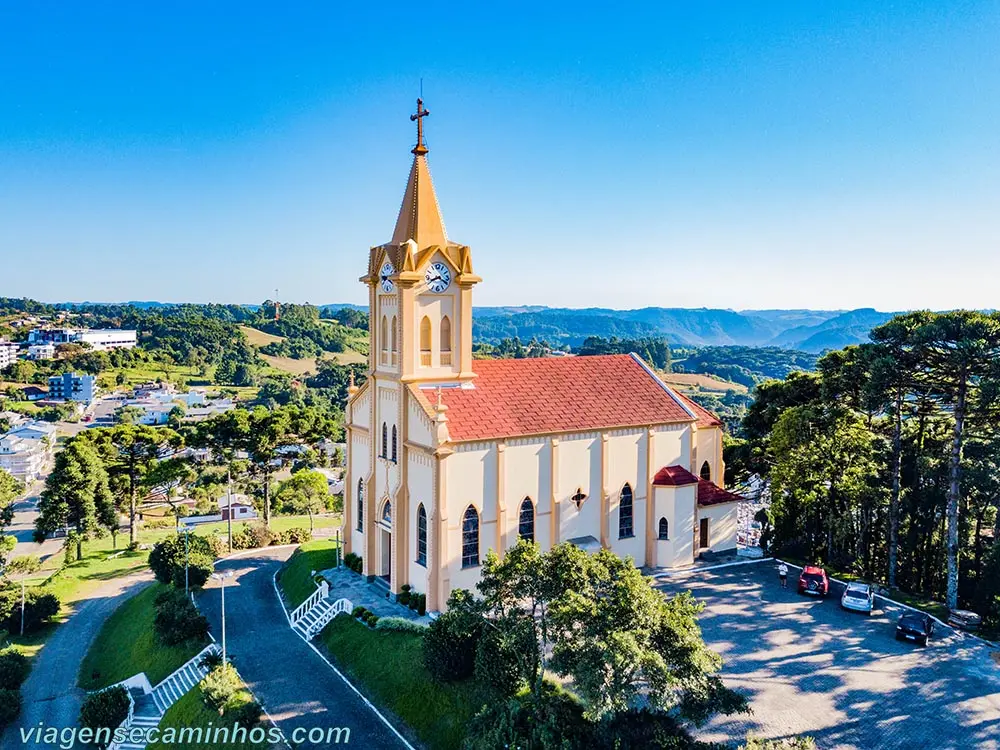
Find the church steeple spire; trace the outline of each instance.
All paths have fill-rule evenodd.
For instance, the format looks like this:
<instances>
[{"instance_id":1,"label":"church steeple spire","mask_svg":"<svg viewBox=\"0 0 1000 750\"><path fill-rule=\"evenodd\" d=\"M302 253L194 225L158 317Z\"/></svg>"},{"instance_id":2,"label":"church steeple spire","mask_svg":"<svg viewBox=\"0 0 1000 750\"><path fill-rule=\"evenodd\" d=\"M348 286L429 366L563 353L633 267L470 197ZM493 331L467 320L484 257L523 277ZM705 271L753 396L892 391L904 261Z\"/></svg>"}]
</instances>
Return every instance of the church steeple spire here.
<instances>
[{"instance_id":1,"label":"church steeple spire","mask_svg":"<svg viewBox=\"0 0 1000 750\"><path fill-rule=\"evenodd\" d=\"M448 244L447 235L435 193L426 156L428 150L424 142L422 121L430 113L423 106L423 100L418 98L416 113L409 118L417 123L417 144L412 150L414 157L403 200L392 237L391 243L397 245L413 240L420 249L433 245L444 247Z\"/></svg>"}]
</instances>

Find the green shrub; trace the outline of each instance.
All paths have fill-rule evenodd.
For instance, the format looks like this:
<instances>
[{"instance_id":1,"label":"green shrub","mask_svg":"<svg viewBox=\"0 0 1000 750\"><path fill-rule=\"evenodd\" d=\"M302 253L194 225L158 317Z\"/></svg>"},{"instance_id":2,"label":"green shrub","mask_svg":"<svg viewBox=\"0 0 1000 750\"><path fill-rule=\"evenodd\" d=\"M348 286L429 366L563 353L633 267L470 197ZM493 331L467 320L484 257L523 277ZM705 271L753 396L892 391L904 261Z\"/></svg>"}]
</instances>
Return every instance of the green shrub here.
<instances>
[{"instance_id":1,"label":"green shrub","mask_svg":"<svg viewBox=\"0 0 1000 750\"><path fill-rule=\"evenodd\" d=\"M252 549L254 546L254 538L250 531L248 526L245 523L242 528L233 533L233 550L243 550Z\"/></svg>"},{"instance_id":2,"label":"green shrub","mask_svg":"<svg viewBox=\"0 0 1000 750\"><path fill-rule=\"evenodd\" d=\"M361 557L355 553L351 552L346 554L344 557L344 563L347 568L359 574L363 571L363 561Z\"/></svg>"},{"instance_id":3,"label":"green shrub","mask_svg":"<svg viewBox=\"0 0 1000 750\"><path fill-rule=\"evenodd\" d=\"M272 542L274 538L273 532L262 523L257 523L248 527L248 531L251 543L249 548L253 549L265 547L269 546Z\"/></svg>"},{"instance_id":4,"label":"green shrub","mask_svg":"<svg viewBox=\"0 0 1000 750\"><path fill-rule=\"evenodd\" d=\"M285 532L286 538L286 543L293 544L299 544L311 541L312 535L309 530L301 527L294 527L289 529Z\"/></svg>"},{"instance_id":5,"label":"green shrub","mask_svg":"<svg viewBox=\"0 0 1000 750\"><path fill-rule=\"evenodd\" d=\"M367 612L366 608L362 606L356 606L352 609L351 616L355 618L359 618Z\"/></svg>"},{"instance_id":6,"label":"green shrub","mask_svg":"<svg viewBox=\"0 0 1000 750\"><path fill-rule=\"evenodd\" d=\"M242 688L242 683L234 666L228 663L224 666L220 665L211 671L201 682L201 688L207 704L222 714L233 698Z\"/></svg>"},{"instance_id":7,"label":"green shrub","mask_svg":"<svg viewBox=\"0 0 1000 750\"><path fill-rule=\"evenodd\" d=\"M180 570L180 580L183 587L185 560L200 559L208 558L210 563L215 557L211 543L207 538L192 534L188 534L187 551L185 547L185 539L183 534L178 534L154 545L149 556L149 565L158 581L167 584L177 580L177 571Z\"/></svg>"},{"instance_id":8,"label":"green shrub","mask_svg":"<svg viewBox=\"0 0 1000 750\"><path fill-rule=\"evenodd\" d=\"M107 728L113 731L124 721L128 714L130 704L126 689L120 686L116 686L99 692L89 694L84 701L80 713L80 725L95 730Z\"/></svg>"},{"instance_id":9,"label":"green shrub","mask_svg":"<svg viewBox=\"0 0 1000 750\"><path fill-rule=\"evenodd\" d=\"M508 633L494 628L486 627L477 646L475 658L474 671L477 681L488 687L495 696L501 698L508 698L515 695L524 682L524 672L520 655L525 652L519 646L516 633Z\"/></svg>"},{"instance_id":10,"label":"green shrub","mask_svg":"<svg viewBox=\"0 0 1000 750\"><path fill-rule=\"evenodd\" d=\"M417 632L422 634L427 632L428 627L420 623L400 617L390 617L379 618L376 625L376 630L390 631Z\"/></svg>"},{"instance_id":11,"label":"green shrub","mask_svg":"<svg viewBox=\"0 0 1000 750\"><path fill-rule=\"evenodd\" d=\"M25 595L24 618L24 625L26 633L35 631L59 612L60 604L58 597L39 588L34 587L26 589ZM21 592L19 586L0 590L0 628L12 633L19 633L21 626Z\"/></svg>"},{"instance_id":12,"label":"green shrub","mask_svg":"<svg viewBox=\"0 0 1000 750\"><path fill-rule=\"evenodd\" d=\"M12 722L19 716L22 706L22 697L19 689L12 689L0 688L0 730Z\"/></svg>"},{"instance_id":13,"label":"green shrub","mask_svg":"<svg viewBox=\"0 0 1000 750\"><path fill-rule=\"evenodd\" d=\"M31 667L28 657L12 647L0 651L0 689L17 690L28 677Z\"/></svg>"},{"instance_id":14,"label":"green shrub","mask_svg":"<svg viewBox=\"0 0 1000 750\"><path fill-rule=\"evenodd\" d=\"M223 538L216 534L212 534L204 538L208 543L211 557L214 559L221 557L228 553L228 538Z\"/></svg>"},{"instance_id":15,"label":"green shrub","mask_svg":"<svg viewBox=\"0 0 1000 750\"><path fill-rule=\"evenodd\" d=\"M154 627L159 638L166 645L176 645L190 640L206 638L209 629L208 622L184 593L177 589L168 589L158 595L155 601L155 610Z\"/></svg>"},{"instance_id":16,"label":"green shrub","mask_svg":"<svg viewBox=\"0 0 1000 750\"><path fill-rule=\"evenodd\" d=\"M426 613L426 595L421 593L417 595L418 599L417 605L417 610L419 615L424 616Z\"/></svg>"},{"instance_id":17,"label":"green shrub","mask_svg":"<svg viewBox=\"0 0 1000 750\"><path fill-rule=\"evenodd\" d=\"M200 661L200 665L210 671L223 663L222 656L219 651L209 651Z\"/></svg>"},{"instance_id":18,"label":"green shrub","mask_svg":"<svg viewBox=\"0 0 1000 750\"><path fill-rule=\"evenodd\" d=\"M402 590L397 596L397 603L404 605L408 605L411 599L411 593L407 590Z\"/></svg>"},{"instance_id":19,"label":"green shrub","mask_svg":"<svg viewBox=\"0 0 1000 750\"><path fill-rule=\"evenodd\" d=\"M189 554L187 567L183 563L173 569L173 585L180 589L185 588L185 579L190 589L200 589L206 584L214 571L213 562L214 558L207 554L199 552Z\"/></svg>"},{"instance_id":20,"label":"green shrub","mask_svg":"<svg viewBox=\"0 0 1000 750\"><path fill-rule=\"evenodd\" d=\"M467 750L506 750L510 748L559 748L563 750L589 750L596 747L614 747L600 744L596 735L596 726L584 718L582 706L568 694L546 684L540 699L530 692L518 698L488 703L470 722L464 745Z\"/></svg>"},{"instance_id":21,"label":"green shrub","mask_svg":"<svg viewBox=\"0 0 1000 750\"><path fill-rule=\"evenodd\" d=\"M233 719L241 726L250 729L258 725L260 722L263 711L262 705L255 700L251 699L238 707L232 714Z\"/></svg>"},{"instance_id":22,"label":"green shrub","mask_svg":"<svg viewBox=\"0 0 1000 750\"><path fill-rule=\"evenodd\" d=\"M684 750L697 748L697 744L684 725L675 718L664 713L651 711L647 709L632 709L615 713L596 727L597 734L601 737L603 746L624 750Z\"/></svg>"},{"instance_id":23,"label":"green shrub","mask_svg":"<svg viewBox=\"0 0 1000 750\"><path fill-rule=\"evenodd\" d=\"M378 615L373 612L368 612L365 619L370 627L375 628L380 618Z\"/></svg>"},{"instance_id":24,"label":"green shrub","mask_svg":"<svg viewBox=\"0 0 1000 750\"><path fill-rule=\"evenodd\" d=\"M471 677L474 671L477 646L482 634L482 618L477 614L460 608L450 609L430 624L423 643L424 664L434 679L447 682L461 680Z\"/></svg>"}]
</instances>

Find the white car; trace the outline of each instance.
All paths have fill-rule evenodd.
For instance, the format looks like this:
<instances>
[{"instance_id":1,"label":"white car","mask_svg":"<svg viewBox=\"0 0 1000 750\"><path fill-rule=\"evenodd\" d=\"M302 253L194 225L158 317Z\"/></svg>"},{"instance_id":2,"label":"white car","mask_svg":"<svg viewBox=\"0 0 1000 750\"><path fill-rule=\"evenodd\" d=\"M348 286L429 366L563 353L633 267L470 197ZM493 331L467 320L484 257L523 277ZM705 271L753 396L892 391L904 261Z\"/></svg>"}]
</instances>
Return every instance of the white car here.
<instances>
[{"instance_id":1,"label":"white car","mask_svg":"<svg viewBox=\"0 0 1000 750\"><path fill-rule=\"evenodd\" d=\"M871 615L874 608L874 595L872 587L868 584L855 582L852 582L847 584L841 598L841 605L844 609L861 612Z\"/></svg>"}]
</instances>

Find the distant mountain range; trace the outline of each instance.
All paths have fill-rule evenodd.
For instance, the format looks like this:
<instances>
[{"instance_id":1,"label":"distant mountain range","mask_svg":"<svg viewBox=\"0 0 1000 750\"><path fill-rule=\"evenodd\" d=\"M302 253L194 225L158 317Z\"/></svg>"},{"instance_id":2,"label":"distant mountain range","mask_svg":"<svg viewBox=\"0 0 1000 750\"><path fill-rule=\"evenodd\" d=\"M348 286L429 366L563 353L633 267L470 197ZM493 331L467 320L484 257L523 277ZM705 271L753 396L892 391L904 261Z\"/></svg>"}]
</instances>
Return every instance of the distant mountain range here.
<instances>
[{"instance_id":1,"label":"distant mountain range","mask_svg":"<svg viewBox=\"0 0 1000 750\"><path fill-rule=\"evenodd\" d=\"M474 307L473 335L477 340L492 343L504 338L518 337L522 340L543 339L552 344L578 346L589 336L617 337L621 338L664 337L674 346L774 346L814 353L867 341L871 329L887 321L897 313L877 311L871 308L851 310L813 310L797 309L743 310L672 308L649 307L631 310L617 310L605 308L553 308L542 306ZM169 304L152 301L137 301L128 303L143 308L165 307ZM324 310L348 307L364 310L366 306L350 304L327 304L319 307Z\"/></svg>"},{"instance_id":2,"label":"distant mountain range","mask_svg":"<svg viewBox=\"0 0 1000 750\"><path fill-rule=\"evenodd\" d=\"M706 346L742 345L747 346L773 346L815 353L867 341L871 329L887 321L895 314L868 309L845 311L783 310L738 311L715 309L645 308L635 310L535 308L475 308L473 332L475 339L490 342L516 335L524 341L535 337L551 343L577 345L590 335L628 337L663 336L673 345Z\"/></svg>"}]
</instances>

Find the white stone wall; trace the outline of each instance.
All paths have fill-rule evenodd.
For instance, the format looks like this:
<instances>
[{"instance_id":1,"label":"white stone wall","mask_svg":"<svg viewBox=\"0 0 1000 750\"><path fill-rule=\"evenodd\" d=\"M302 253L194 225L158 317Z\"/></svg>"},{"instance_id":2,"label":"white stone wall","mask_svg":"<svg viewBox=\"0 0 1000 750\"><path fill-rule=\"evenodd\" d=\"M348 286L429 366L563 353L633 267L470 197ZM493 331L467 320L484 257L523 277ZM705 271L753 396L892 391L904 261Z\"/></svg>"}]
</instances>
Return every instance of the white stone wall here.
<instances>
[{"instance_id":1,"label":"white stone wall","mask_svg":"<svg viewBox=\"0 0 1000 750\"><path fill-rule=\"evenodd\" d=\"M587 536L600 540L601 476L601 435L595 432L561 436L558 448L558 473L557 496L560 504L557 542ZM579 488L586 497L580 508L570 499Z\"/></svg>"},{"instance_id":2,"label":"white stone wall","mask_svg":"<svg viewBox=\"0 0 1000 750\"><path fill-rule=\"evenodd\" d=\"M609 493L608 508L608 540L611 550L621 557L630 556L639 567L645 563L646 503L648 469L646 463L646 429L636 430L623 430L610 433L607 442L607 470L606 487ZM633 501L633 535L627 538L619 536L620 526L620 503L622 491L626 483L631 487Z\"/></svg>"},{"instance_id":3,"label":"white stone wall","mask_svg":"<svg viewBox=\"0 0 1000 750\"><path fill-rule=\"evenodd\" d=\"M547 438L529 438L506 442L504 453L504 495L506 506L505 526L501 531L503 549L516 545L519 538L518 528L521 502L527 497L531 497L535 510L535 540L541 542L544 548L548 548L548 511L550 503L551 471L550 451ZM544 529L539 528L539 504L541 500L541 509L547 514L542 518Z\"/></svg>"},{"instance_id":4,"label":"white stone wall","mask_svg":"<svg viewBox=\"0 0 1000 750\"><path fill-rule=\"evenodd\" d=\"M367 483L371 458L369 435L365 432L359 431L352 431L352 441L348 453L348 459L350 463L352 480L351 486L345 488L345 504L350 503L351 514L350 527L347 531L351 536L351 550L360 555L364 556L364 525L362 531L358 531L357 504L357 497L358 479L362 480L366 483L365 492L365 502L367 503L371 496Z\"/></svg>"},{"instance_id":5,"label":"white stone wall","mask_svg":"<svg viewBox=\"0 0 1000 750\"><path fill-rule=\"evenodd\" d=\"M414 590L420 593L426 593L429 585L428 570L431 559L431 546L434 536L432 526L434 522L434 458L420 451L412 450L408 455L407 479L409 492L409 507L405 530L401 529L398 518L394 518L393 533L408 533L408 582ZM422 503L427 515L427 531L428 535L427 564L423 566L417 562L417 516L418 508Z\"/></svg>"},{"instance_id":6,"label":"white stone wall","mask_svg":"<svg viewBox=\"0 0 1000 750\"><path fill-rule=\"evenodd\" d=\"M466 509L471 505L478 510L480 523L480 562L484 559L488 549L495 546L497 517L496 506L497 447L495 443L460 444L454 453L443 462L443 470L447 472L446 488L448 513L447 530L448 538L446 559L441 559L442 568L447 568L446 578L450 579L450 589L463 588L473 590L480 574L480 567L461 568L462 546L462 523ZM441 591L442 602L446 601L450 591Z\"/></svg>"},{"instance_id":7,"label":"white stone wall","mask_svg":"<svg viewBox=\"0 0 1000 750\"><path fill-rule=\"evenodd\" d=\"M703 462L708 461L711 471L711 481L719 486L723 486L721 446L721 428L717 427L698 429L695 436L696 446L696 457L695 466L690 469L697 476L699 476Z\"/></svg>"}]
</instances>

